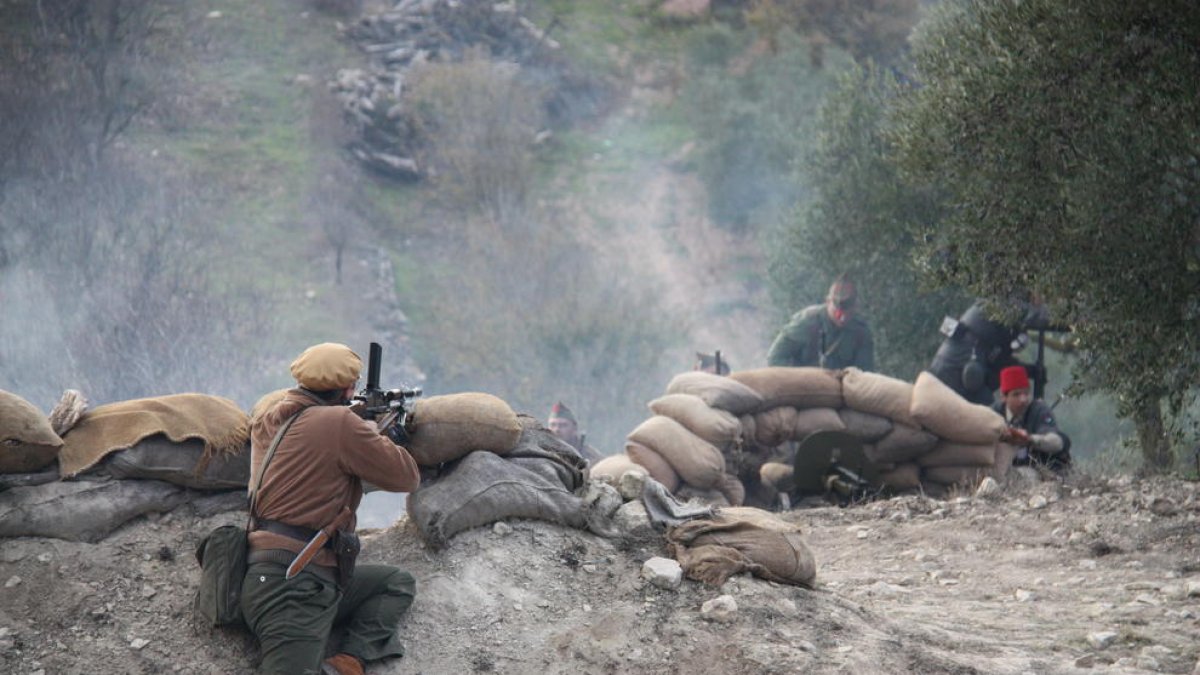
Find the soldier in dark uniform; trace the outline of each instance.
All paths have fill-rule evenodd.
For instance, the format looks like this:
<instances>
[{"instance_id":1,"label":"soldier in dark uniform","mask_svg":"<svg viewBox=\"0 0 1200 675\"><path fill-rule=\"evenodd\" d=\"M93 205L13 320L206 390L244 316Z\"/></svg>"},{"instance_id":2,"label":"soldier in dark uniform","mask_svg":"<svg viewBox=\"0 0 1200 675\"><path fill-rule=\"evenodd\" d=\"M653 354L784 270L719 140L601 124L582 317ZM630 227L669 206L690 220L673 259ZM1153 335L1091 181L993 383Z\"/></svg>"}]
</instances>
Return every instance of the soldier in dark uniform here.
<instances>
[{"instance_id":1,"label":"soldier in dark uniform","mask_svg":"<svg viewBox=\"0 0 1200 675\"><path fill-rule=\"evenodd\" d=\"M1070 439L1058 429L1051 407L1042 400L1032 398L1028 372L1024 366L1009 366L1000 372L1000 388L1002 399L992 406L995 411L1003 415L1009 427L1003 440L1019 447L1013 465L1028 465L1043 466L1057 472L1063 472L1071 466Z\"/></svg>"},{"instance_id":2,"label":"soldier in dark uniform","mask_svg":"<svg viewBox=\"0 0 1200 675\"><path fill-rule=\"evenodd\" d=\"M969 401L983 405L993 405L994 392L999 386L999 373L1003 368L1022 364L1013 354L1024 345L1025 329L1047 327L1046 315L1040 304L1024 302L1025 314L1018 325L1006 325L990 319L985 312L981 302L977 301L959 318L954 326L943 331L947 336L939 348L928 370L944 383Z\"/></svg>"},{"instance_id":3,"label":"soldier in dark uniform","mask_svg":"<svg viewBox=\"0 0 1200 675\"><path fill-rule=\"evenodd\" d=\"M854 283L843 274L832 284L824 304L810 306L795 314L774 340L768 355L768 366L813 366L831 369L839 369L854 366L866 371L874 371L874 347L872 333L866 320L857 313L857 291Z\"/></svg>"},{"instance_id":4,"label":"soldier in dark uniform","mask_svg":"<svg viewBox=\"0 0 1200 675\"><path fill-rule=\"evenodd\" d=\"M552 406L547 424L547 428L559 438L570 445L591 465L603 459L603 455L593 447L586 444L584 437L579 433L577 421L571 410L561 402L557 402Z\"/></svg>"}]
</instances>

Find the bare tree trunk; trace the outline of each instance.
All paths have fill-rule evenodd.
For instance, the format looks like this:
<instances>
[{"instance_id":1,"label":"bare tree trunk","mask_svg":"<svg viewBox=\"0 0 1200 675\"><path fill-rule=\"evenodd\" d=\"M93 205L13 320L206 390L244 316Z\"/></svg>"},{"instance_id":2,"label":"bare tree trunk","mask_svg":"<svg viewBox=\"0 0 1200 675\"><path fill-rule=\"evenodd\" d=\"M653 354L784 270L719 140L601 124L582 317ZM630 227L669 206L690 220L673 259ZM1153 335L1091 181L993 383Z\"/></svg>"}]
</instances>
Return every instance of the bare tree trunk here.
<instances>
[{"instance_id":1,"label":"bare tree trunk","mask_svg":"<svg viewBox=\"0 0 1200 675\"><path fill-rule=\"evenodd\" d=\"M1166 471L1171 467L1173 458L1169 442L1165 431L1160 400L1153 399L1140 407L1134 414L1134 420L1143 457L1143 469L1148 472L1159 473Z\"/></svg>"}]
</instances>

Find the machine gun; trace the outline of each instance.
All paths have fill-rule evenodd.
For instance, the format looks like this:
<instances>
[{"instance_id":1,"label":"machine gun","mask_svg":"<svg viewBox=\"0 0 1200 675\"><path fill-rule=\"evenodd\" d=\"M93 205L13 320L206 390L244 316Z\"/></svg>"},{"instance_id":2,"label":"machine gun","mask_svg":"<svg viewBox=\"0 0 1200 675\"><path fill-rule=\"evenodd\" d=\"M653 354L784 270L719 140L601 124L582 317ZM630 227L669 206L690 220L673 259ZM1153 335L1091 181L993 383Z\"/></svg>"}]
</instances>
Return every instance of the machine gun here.
<instances>
[{"instance_id":1,"label":"machine gun","mask_svg":"<svg viewBox=\"0 0 1200 675\"><path fill-rule=\"evenodd\" d=\"M351 400L350 408L363 419L375 421L379 431L386 434L396 442L402 442L409 437L414 419L415 399L422 394L422 389L418 387L410 388L406 387L384 390L379 385L382 354L382 347L378 343L370 342L367 383Z\"/></svg>"},{"instance_id":2,"label":"machine gun","mask_svg":"<svg viewBox=\"0 0 1200 675\"><path fill-rule=\"evenodd\" d=\"M793 461L793 478L797 495L823 495L842 505L865 500L878 492L879 471L864 453L862 442L846 432L834 431L817 431L807 436L798 446Z\"/></svg>"}]
</instances>

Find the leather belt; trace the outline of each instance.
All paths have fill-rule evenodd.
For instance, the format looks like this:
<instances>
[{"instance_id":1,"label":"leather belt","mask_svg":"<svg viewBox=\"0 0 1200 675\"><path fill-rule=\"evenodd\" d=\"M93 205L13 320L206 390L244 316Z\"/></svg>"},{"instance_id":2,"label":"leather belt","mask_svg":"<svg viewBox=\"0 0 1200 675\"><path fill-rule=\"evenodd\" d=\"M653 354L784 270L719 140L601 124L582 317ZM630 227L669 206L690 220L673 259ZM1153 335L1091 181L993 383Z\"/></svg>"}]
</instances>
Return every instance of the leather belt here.
<instances>
[{"instance_id":1,"label":"leather belt","mask_svg":"<svg viewBox=\"0 0 1200 675\"><path fill-rule=\"evenodd\" d=\"M255 519L254 529L258 531L266 531L286 536L304 543L308 543L319 530L296 526L277 521L265 519ZM331 548L331 542L326 542L324 548Z\"/></svg>"}]
</instances>

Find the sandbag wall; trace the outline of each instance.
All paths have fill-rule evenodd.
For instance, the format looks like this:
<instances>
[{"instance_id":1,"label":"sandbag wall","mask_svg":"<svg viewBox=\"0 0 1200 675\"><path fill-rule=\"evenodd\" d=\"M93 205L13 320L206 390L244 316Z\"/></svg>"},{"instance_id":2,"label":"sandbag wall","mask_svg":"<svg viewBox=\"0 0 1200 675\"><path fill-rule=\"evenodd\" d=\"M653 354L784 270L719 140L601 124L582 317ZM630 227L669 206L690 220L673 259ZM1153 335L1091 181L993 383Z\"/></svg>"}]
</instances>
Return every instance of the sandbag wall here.
<instances>
[{"instance_id":1,"label":"sandbag wall","mask_svg":"<svg viewBox=\"0 0 1200 675\"><path fill-rule=\"evenodd\" d=\"M972 487L985 476L1002 477L1011 462L1013 448L998 442L1005 426L1002 417L986 407L967 402L933 376L922 372L915 384L853 368L837 371L814 368L773 367L737 372L725 377L699 372L678 374L668 385L666 395L648 404L654 415L629 433L625 453L608 458L592 468L592 476L617 480L628 470L641 470L675 491L718 491L732 505L741 505L748 482L785 488L791 476L791 461L779 462L777 448L788 441L801 441L815 431L831 430L848 432L863 441L866 455L881 472L880 484L898 491L922 488L933 494L945 494L951 486Z\"/></svg>"}]
</instances>

